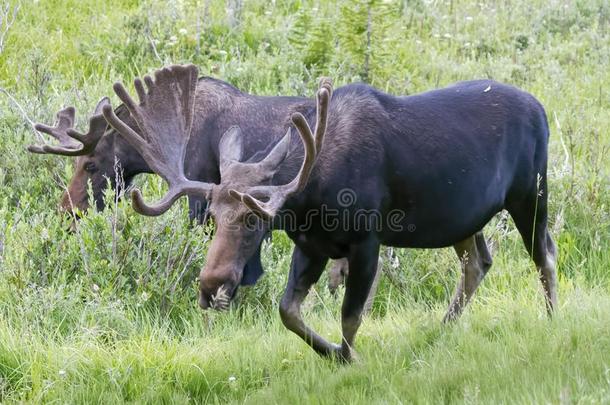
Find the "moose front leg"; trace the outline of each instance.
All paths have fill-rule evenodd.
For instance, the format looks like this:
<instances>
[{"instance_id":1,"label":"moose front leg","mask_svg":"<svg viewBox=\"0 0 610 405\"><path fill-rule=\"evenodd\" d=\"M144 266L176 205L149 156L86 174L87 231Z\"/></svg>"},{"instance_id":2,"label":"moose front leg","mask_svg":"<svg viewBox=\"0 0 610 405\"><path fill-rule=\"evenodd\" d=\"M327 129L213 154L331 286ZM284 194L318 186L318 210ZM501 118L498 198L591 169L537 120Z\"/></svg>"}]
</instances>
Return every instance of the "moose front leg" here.
<instances>
[{"instance_id":1,"label":"moose front leg","mask_svg":"<svg viewBox=\"0 0 610 405\"><path fill-rule=\"evenodd\" d=\"M339 351L340 359L348 362L352 360L352 349L355 337L361 323L363 310L368 299L370 291L376 277L379 253L379 244L377 240L371 237L365 242L352 247L348 258L349 262L349 271L346 283L346 287L344 299L342 307L342 331L343 337L340 352Z\"/></svg>"},{"instance_id":2,"label":"moose front leg","mask_svg":"<svg viewBox=\"0 0 610 405\"><path fill-rule=\"evenodd\" d=\"M280 313L283 324L290 330L299 336L304 340L318 353L322 355L330 355L338 351L339 347L330 343L321 337L312 330L303 322L301 314L301 306L312 285L317 282L325 267L329 257L320 256L314 257L307 255L297 246L295 246L292 257L291 266L287 287L280 304Z\"/></svg>"}]
</instances>

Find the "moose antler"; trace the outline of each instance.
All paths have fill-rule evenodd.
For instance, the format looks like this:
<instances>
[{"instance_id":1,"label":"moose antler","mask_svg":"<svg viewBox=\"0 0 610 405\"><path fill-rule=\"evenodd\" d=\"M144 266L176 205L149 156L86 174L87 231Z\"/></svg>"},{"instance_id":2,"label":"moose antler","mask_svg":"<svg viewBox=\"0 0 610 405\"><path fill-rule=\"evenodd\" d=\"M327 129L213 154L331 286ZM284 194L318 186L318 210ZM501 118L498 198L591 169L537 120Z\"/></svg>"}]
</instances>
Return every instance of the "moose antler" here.
<instances>
[{"instance_id":1,"label":"moose antler","mask_svg":"<svg viewBox=\"0 0 610 405\"><path fill-rule=\"evenodd\" d=\"M151 216L160 215L169 209L178 198L188 193L205 195L212 188L213 184L187 180L184 171L184 159L193 124L195 94L199 69L193 65L173 65L154 72L154 80L149 76L144 77L148 92L139 78L133 82L140 100L139 105L131 98L121 83L114 83L114 91L128 109L141 131L141 136L116 116L110 105L103 106L103 115L110 125L118 131L141 155L153 171L161 176L169 185L169 191L159 202L152 206L147 205L143 200L141 192L136 188L132 193L132 202L135 210L141 214Z\"/></svg>"},{"instance_id":2,"label":"moose antler","mask_svg":"<svg viewBox=\"0 0 610 405\"><path fill-rule=\"evenodd\" d=\"M86 135L74 130L75 116L75 107L68 107L59 111L56 115L56 124L52 127L39 123L34 126L36 130L50 135L59 141L59 145L31 145L27 147L28 151L39 154L54 154L66 156L77 156L91 154L107 128L107 123L102 114L102 109L106 106L110 106L109 98L105 97L98 102L93 114L89 120L89 129Z\"/></svg>"},{"instance_id":3,"label":"moose antler","mask_svg":"<svg viewBox=\"0 0 610 405\"><path fill-rule=\"evenodd\" d=\"M289 197L304 190L311 174L315 161L321 150L326 130L329 102L332 95L332 81L328 78L321 78L317 95L317 113L315 130L313 134L304 116L296 111L290 118L300 134L305 150L304 160L296 177L288 184L277 186L258 186L250 188L247 193L242 193L233 189L229 191L233 197L241 201L252 211L263 218L269 220L275 216L278 211ZM257 199L252 195L269 195L269 199L266 203Z\"/></svg>"}]
</instances>

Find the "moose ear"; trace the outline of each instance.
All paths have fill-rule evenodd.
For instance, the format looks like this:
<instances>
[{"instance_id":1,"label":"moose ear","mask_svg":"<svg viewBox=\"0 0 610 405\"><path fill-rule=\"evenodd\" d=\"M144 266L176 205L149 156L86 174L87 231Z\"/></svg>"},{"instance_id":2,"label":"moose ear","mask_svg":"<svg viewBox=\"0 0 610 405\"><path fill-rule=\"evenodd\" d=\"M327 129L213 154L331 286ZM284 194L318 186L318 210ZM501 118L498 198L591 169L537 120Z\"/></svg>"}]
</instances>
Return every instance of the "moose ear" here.
<instances>
[{"instance_id":1,"label":"moose ear","mask_svg":"<svg viewBox=\"0 0 610 405\"><path fill-rule=\"evenodd\" d=\"M259 164L264 172L275 172L280 164L284 161L288 152L290 144L291 136L291 131L289 127L288 130L284 136L274 147L269 153Z\"/></svg>"},{"instance_id":2,"label":"moose ear","mask_svg":"<svg viewBox=\"0 0 610 405\"><path fill-rule=\"evenodd\" d=\"M241 130L238 126L231 126L222 136L219 146L220 166L221 170L229 164L240 161L242 157L243 145L243 140Z\"/></svg>"}]
</instances>

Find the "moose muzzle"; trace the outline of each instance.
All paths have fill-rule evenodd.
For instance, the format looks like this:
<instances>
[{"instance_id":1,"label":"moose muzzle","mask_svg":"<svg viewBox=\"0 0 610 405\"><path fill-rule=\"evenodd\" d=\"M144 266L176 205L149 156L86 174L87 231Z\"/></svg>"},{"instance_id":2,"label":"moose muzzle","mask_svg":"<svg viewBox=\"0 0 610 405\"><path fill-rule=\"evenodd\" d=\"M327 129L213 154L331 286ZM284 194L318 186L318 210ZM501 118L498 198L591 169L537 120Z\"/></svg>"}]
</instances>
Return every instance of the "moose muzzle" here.
<instances>
[{"instance_id":1,"label":"moose muzzle","mask_svg":"<svg viewBox=\"0 0 610 405\"><path fill-rule=\"evenodd\" d=\"M218 310L224 310L228 309L231 301L235 296L241 277L241 271L236 271L226 272L222 275L217 272L213 274L206 274L203 270L199 282L199 291L198 302L200 307L205 310L210 308Z\"/></svg>"}]
</instances>

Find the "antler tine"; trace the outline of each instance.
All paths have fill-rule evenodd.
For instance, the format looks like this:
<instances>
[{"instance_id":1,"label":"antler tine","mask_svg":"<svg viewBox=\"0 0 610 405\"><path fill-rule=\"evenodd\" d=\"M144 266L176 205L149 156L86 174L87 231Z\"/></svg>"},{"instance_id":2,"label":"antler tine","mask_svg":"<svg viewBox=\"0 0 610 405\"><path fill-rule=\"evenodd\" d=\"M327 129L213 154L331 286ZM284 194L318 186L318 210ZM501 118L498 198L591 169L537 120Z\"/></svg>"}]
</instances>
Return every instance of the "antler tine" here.
<instances>
[{"instance_id":1,"label":"antler tine","mask_svg":"<svg viewBox=\"0 0 610 405\"><path fill-rule=\"evenodd\" d=\"M108 123L120 133L141 155L152 170L163 178L170 185L166 195L154 205L146 205L140 191L136 189L132 193L132 203L135 210L141 214L151 216L160 215L169 209L176 200L185 194L201 194L205 196L211 188L212 184L187 180L184 173L184 160L187 144L190 137L194 112L194 102L198 71L194 65L181 66L173 65L154 72L155 81L149 76L144 76L147 92L139 78L133 83L140 100L139 105L134 101L121 83L115 83L113 87L115 92L128 109L140 130L140 134L117 117L109 106L103 107L103 114Z\"/></svg>"},{"instance_id":2,"label":"antler tine","mask_svg":"<svg viewBox=\"0 0 610 405\"><path fill-rule=\"evenodd\" d=\"M142 153L146 153L144 151L140 151L140 148L144 147L141 136L123 121L117 117L111 107L105 107L103 110L103 115L107 122L116 130L135 148ZM131 97L130 97L122 83L116 82L113 86L113 90L129 111L131 115L135 118L139 126L140 121L138 119L142 118L137 109L138 107ZM136 84L136 89L140 92L139 88Z\"/></svg>"},{"instance_id":3,"label":"antler tine","mask_svg":"<svg viewBox=\"0 0 610 405\"><path fill-rule=\"evenodd\" d=\"M137 77L134 81L134 86L138 94L138 97L141 102L145 99L146 95L146 92L142 83L142 82L143 81L138 78Z\"/></svg>"},{"instance_id":4,"label":"antler tine","mask_svg":"<svg viewBox=\"0 0 610 405\"><path fill-rule=\"evenodd\" d=\"M288 197L304 190L307 184L317 157L321 150L326 129L329 102L332 92L332 81L328 78L322 78L317 95L317 112L315 132L315 138L308 123L303 115L297 112L292 115L291 119L298 131L304 146L304 158L300 169L296 177L288 184L281 186L275 186L253 187L250 191L262 191L271 194L269 202L261 202L247 193L241 193L235 190L229 190L232 196L239 199L250 209L264 218L272 219Z\"/></svg>"},{"instance_id":5,"label":"antler tine","mask_svg":"<svg viewBox=\"0 0 610 405\"><path fill-rule=\"evenodd\" d=\"M288 185L284 186L286 193L296 193L302 191L305 187L314 164L318 151L316 147L317 141L312 132L306 120L303 115L299 113L294 113L291 118L300 135L305 149L304 158L301 167L297 175Z\"/></svg>"},{"instance_id":6,"label":"antler tine","mask_svg":"<svg viewBox=\"0 0 610 405\"><path fill-rule=\"evenodd\" d=\"M294 113L291 118L293 123L299 132L305 149L305 156L301 167L297 176L287 185L281 186L286 197L292 194L300 192L304 189L308 181L316 159L320 152L325 134L328 115L328 109L330 97L332 90L332 81L328 78L324 78L320 83L320 87L317 93L317 109L315 133L315 138L308 123L302 114L298 113Z\"/></svg>"},{"instance_id":7,"label":"antler tine","mask_svg":"<svg viewBox=\"0 0 610 405\"><path fill-rule=\"evenodd\" d=\"M28 151L39 154L54 154L66 156L75 156L84 155L92 153L107 128L107 124L102 115L102 109L105 105L109 105L109 99L105 97L98 102L93 114L89 120L89 129L86 134L82 134L74 129L74 123L75 111L74 107L69 107L59 111L57 114L57 121L54 127L39 123L35 125L36 130L50 135L59 141L59 145L31 145L27 147Z\"/></svg>"},{"instance_id":8,"label":"antler tine","mask_svg":"<svg viewBox=\"0 0 610 405\"><path fill-rule=\"evenodd\" d=\"M332 82L330 78L326 77L321 77L319 84L319 89L317 95L317 118L315 131L316 153L317 153L321 150L322 144L326 130L328 104L332 96Z\"/></svg>"},{"instance_id":9,"label":"antler tine","mask_svg":"<svg viewBox=\"0 0 610 405\"><path fill-rule=\"evenodd\" d=\"M71 140L70 138L65 136L65 132L68 128L72 128L74 126L75 116L75 108L71 106L61 110L56 113L56 123L54 127L51 127L41 123L37 123L35 126L36 130L50 135L61 142L67 142Z\"/></svg>"}]
</instances>

